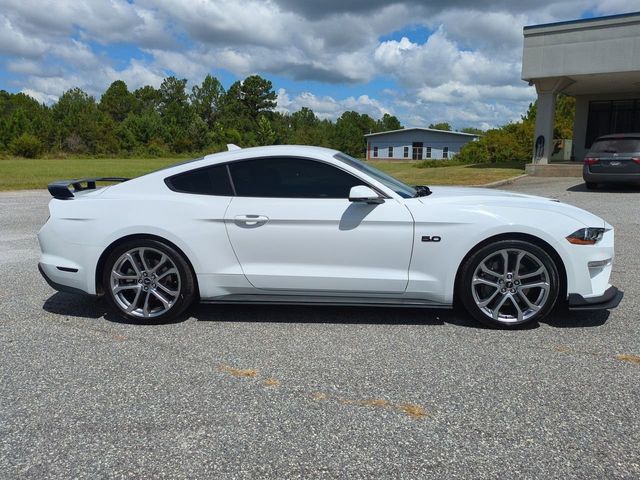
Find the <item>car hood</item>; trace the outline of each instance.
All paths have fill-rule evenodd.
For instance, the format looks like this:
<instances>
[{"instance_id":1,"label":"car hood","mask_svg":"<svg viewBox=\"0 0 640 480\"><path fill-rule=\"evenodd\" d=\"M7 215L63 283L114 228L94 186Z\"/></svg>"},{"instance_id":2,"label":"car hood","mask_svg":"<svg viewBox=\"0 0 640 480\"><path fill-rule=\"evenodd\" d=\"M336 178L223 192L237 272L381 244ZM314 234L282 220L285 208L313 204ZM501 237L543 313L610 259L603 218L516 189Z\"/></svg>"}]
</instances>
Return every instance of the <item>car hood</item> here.
<instances>
[{"instance_id":1,"label":"car hood","mask_svg":"<svg viewBox=\"0 0 640 480\"><path fill-rule=\"evenodd\" d=\"M606 226L606 222L601 218L587 211L571 205L563 203L558 200L538 196L522 194L506 191L483 188L467 187L437 187L430 187L432 194L426 197L419 198L423 204L428 205L434 202L469 206L484 207L490 208L494 207L541 210L565 215L589 227L599 227Z\"/></svg>"}]
</instances>

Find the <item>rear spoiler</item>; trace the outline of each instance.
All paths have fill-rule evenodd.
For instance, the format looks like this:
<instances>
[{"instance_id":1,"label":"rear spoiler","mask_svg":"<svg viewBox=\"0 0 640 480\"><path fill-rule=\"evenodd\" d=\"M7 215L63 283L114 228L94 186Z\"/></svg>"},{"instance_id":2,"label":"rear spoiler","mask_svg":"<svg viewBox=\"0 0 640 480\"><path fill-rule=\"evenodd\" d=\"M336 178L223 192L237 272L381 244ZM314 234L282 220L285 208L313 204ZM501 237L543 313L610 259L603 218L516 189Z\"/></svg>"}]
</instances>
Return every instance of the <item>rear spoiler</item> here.
<instances>
[{"instance_id":1,"label":"rear spoiler","mask_svg":"<svg viewBox=\"0 0 640 480\"><path fill-rule=\"evenodd\" d=\"M90 178L66 180L61 180L48 184L48 190L55 199L69 199L74 197L74 192L96 189L96 182L124 182L130 179L128 178L114 177L101 177L97 178ZM73 186L73 191L69 188Z\"/></svg>"}]
</instances>

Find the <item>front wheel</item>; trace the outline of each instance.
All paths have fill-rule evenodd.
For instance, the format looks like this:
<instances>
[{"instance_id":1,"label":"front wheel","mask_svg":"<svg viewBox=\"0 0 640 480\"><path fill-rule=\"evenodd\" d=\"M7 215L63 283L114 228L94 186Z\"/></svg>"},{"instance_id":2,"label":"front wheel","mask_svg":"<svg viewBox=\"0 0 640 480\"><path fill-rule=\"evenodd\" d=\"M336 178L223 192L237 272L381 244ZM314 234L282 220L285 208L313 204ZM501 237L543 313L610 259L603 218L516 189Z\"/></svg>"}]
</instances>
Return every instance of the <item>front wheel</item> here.
<instances>
[{"instance_id":1,"label":"front wheel","mask_svg":"<svg viewBox=\"0 0 640 480\"><path fill-rule=\"evenodd\" d=\"M114 249L107 257L103 274L103 286L108 303L121 316L128 320L142 322L165 322L173 320L188 308L195 299L195 284L191 270L182 255L169 245L156 240L142 239L125 242Z\"/></svg>"},{"instance_id":2,"label":"front wheel","mask_svg":"<svg viewBox=\"0 0 640 480\"><path fill-rule=\"evenodd\" d=\"M467 311L476 319L489 326L507 328L519 326L541 320L551 311L559 295L559 278L557 266L553 260L543 249L532 243L520 240L503 240L481 248L472 254L462 267L458 294Z\"/></svg>"}]
</instances>

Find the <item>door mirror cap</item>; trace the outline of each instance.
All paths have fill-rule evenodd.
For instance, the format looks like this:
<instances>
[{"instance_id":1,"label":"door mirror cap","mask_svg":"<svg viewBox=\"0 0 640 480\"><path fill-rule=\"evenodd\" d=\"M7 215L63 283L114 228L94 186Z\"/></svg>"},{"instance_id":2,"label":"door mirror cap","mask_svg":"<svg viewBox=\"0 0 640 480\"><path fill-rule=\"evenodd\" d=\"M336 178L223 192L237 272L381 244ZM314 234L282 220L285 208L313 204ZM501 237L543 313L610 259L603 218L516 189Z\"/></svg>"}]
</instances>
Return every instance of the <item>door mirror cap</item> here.
<instances>
[{"instance_id":1,"label":"door mirror cap","mask_svg":"<svg viewBox=\"0 0 640 480\"><path fill-rule=\"evenodd\" d=\"M384 202L384 199L377 194L373 189L367 186L363 185L359 185L351 188L349 195L349 201L354 202L364 203L371 204L380 204Z\"/></svg>"}]
</instances>

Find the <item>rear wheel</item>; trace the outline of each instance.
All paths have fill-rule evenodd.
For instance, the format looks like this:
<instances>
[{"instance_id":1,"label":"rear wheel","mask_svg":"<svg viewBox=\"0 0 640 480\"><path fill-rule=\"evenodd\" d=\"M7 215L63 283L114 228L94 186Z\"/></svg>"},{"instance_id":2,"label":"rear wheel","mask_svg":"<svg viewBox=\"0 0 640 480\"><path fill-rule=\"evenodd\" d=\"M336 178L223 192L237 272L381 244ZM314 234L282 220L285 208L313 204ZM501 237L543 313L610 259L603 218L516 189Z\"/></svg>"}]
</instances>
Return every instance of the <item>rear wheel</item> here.
<instances>
[{"instance_id":1,"label":"rear wheel","mask_svg":"<svg viewBox=\"0 0 640 480\"><path fill-rule=\"evenodd\" d=\"M586 188L590 190L593 190L597 188L598 186L598 184L594 182L585 182Z\"/></svg>"},{"instance_id":2,"label":"rear wheel","mask_svg":"<svg viewBox=\"0 0 640 480\"><path fill-rule=\"evenodd\" d=\"M174 319L188 308L195 299L195 287L193 275L183 256L172 247L162 242L148 239L129 241L115 248L107 257L103 274L103 285L107 301L117 313L128 320L147 322L166 322Z\"/></svg>"},{"instance_id":3,"label":"rear wheel","mask_svg":"<svg viewBox=\"0 0 640 480\"><path fill-rule=\"evenodd\" d=\"M541 320L551 311L558 297L559 291L559 277L557 268L553 260L543 249L532 243L520 240L504 240L481 248L469 257L463 266L461 274L461 280L458 285L460 298L467 311L475 318L485 324L494 327L511 328Z\"/></svg>"}]
</instances>

